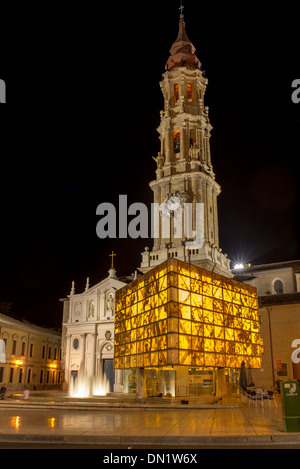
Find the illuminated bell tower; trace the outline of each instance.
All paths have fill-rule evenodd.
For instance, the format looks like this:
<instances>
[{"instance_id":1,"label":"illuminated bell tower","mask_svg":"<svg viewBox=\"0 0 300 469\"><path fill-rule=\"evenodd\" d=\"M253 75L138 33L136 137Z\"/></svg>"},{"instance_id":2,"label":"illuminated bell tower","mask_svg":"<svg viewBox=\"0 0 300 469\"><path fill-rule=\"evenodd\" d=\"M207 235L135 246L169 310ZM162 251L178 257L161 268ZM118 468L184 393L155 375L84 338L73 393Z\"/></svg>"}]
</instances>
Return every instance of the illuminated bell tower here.
<instances>
[{"instance_id":1,"label":"illuminated bell tower","mask_svg":"<svg viewBox=\"0 0 300 469\"><path fill-rule=\"evenodd\" d=\"M151 252L148 247L142 254L142 262L140 270L144 272L172 257L232 277L229 260L219 247L217 198L221 191L220 185L216 182L211 160L210 147L210 137L212 128L209 118L209 108L203 104L208 81L201 69L201 64L195 53L195 48L186 35L184 16L181 8L178 37L170 49L170 56L165 67L166 71L160 84L164 100L164 109L161 113L161 121L158 129L161 145L160 151L155 159L157 164L156 179L150 183L154 196L154 203L161 208L154 218L154 245ZM198 244L194 238L187 236L187 230L184 229L187 216L183 209L187 203L190 207L190 218L193 232L197 233L197 227L201 226L202 242ZM175 221L177 208L181 208L181 218L182 228L178 233L178 225ZM168 233L163 228L163 220L171 225Z\"/></svg>"}]
</instances>

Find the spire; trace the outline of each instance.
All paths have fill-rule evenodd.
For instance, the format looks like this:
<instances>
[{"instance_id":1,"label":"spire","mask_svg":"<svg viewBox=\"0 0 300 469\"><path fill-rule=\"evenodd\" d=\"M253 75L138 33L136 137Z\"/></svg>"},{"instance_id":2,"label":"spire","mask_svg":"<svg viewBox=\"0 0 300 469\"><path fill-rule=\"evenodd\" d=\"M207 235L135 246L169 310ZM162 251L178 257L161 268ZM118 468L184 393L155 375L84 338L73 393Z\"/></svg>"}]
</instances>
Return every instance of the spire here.
<instances>
[{"instance_id":1,"label":"spire","mask_svg":"<svg viewBox=\"0 0 300 469\"><path fill-rule=\"evenodd\" d=\"M75 293L75 281L72 281L72 285L70 295L74 295Z\"/></svg>"},{"instance_id":2,"label":"spire","mask_svg":"<svg viewBox=\"0 0 300 469\"><path fill-rule=\"evenodd\" d=\"M168 60L166 66L165 65L166 70L171 70L177 67L184 66L191 68L195 68L201 69L201 63L195 54L195 47L188 38L186 32L185 28L185 24L183 12L184 7L181 0L180 12L179 30L177 38L170 49L171 55Z\"/></svg>"}]
</instances>

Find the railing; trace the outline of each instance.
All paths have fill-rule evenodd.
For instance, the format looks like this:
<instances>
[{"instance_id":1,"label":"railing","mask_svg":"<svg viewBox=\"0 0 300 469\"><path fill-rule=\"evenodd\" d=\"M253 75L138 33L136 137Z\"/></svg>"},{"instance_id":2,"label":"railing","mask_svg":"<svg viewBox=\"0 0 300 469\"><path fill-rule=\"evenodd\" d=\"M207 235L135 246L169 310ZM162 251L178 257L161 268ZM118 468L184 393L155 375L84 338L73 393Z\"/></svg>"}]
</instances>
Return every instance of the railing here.
<instances>
[{"instance_id":1,"label":"railing","mask_svg":"<svg viewBox=\"0 0 300 469\"><path fill-rule=\"evenodd\" d=\"M176 389L176 397L189 397L206 396L210 396L214 395L214 388L213 384L205 384L207 385L196 383L192 383L194 384L190 384L187 386L177 386Z\"/></svg>"}]
</instances>

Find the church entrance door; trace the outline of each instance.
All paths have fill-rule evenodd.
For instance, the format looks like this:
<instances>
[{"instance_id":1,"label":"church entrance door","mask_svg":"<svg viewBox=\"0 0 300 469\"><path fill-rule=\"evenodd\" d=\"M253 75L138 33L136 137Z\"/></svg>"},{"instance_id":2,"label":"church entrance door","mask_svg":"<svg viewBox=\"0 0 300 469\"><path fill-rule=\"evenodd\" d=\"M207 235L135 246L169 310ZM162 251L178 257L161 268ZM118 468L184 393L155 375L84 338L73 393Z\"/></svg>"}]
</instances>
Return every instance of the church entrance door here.
<instances>
[{"instance_id":1,"label":"church entrance door","mask_svg":"<svg viewBox=\"0 0 300 469\"><path fill-rule=\"evenodd\" d=\"M113 367L113 359L104 359L103 362L103 366L104 372L109 383L110 388L109 392L113 392L113 388L115 381L115 371Z\"/></svg>"},{"instance_id":2,"label":"church entrance door","mask_svg":"<svg viewBox=\"0 0 300 469\"><path fill-rule=\"evenodd\" d=\"M78 371L71 371L71 381L73 386L75 387L76 382L78 377Z\"/></svg>"}]
</instances>

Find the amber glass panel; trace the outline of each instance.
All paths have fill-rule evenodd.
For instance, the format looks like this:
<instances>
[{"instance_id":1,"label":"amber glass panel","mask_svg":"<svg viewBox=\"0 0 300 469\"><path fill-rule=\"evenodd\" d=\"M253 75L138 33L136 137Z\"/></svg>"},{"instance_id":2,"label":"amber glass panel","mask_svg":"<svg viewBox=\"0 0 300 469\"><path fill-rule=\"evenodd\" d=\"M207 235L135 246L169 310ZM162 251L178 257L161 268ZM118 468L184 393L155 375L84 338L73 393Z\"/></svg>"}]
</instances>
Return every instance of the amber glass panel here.
<instances>
[{"instance_id":1,"label":"amber glass panel","mask_svg":"<svg viewBox=\"0 0 300 469\"><path fill-rule=\"evenodd\" d=\"M204 338L204 351L209 352L214 352L214 342L216 342L212 339Z\"/></svg>"},{"instance_id":2,"label":"amber glass panel","mask_svg":"<svg viewBox=\"0 0 300 469\"><path fill-rule=\"evenodd\" d=\"M191 311L191 317L192 321L195 321L196 323L203 322L203 310L198 308L192 308Z\"/></svg>"},{"instance_id":3,"label":"amber glass panel","mask_svg":"<svg viewBox=\"0 0 300 469\"><path fill-rule=\"evenodd\" d=\"M203 336L204 329L204 325L205 324L201 323L192 322L192 335L201 336Z\"/></svg>"},{"instance_id":4,"label":"amber glass panel","mask_svg":"<svg viewBox=\"0 0 300 469\"><path fill-rule=\"evenodd\" d=\"M197 352L193 352L192 354L191 361L191 365L197 366L201 366L204 365L204 354L202 353Z\"/></svg>"},{"instance_id":5,"label":"amber glass panel","mask_svg":"<svg viewBox=\"0 0 300 469\"><path fill-rule=\"evenodd\" d=\"M189 351L181 351L180 349L179 354L179 361L181 365L191 365L191 353L190 355Z\"/></svg>"},{"instance_id":6,"label":"amber glass panel","mask_svg":"<svg viewBox=\"0 0 300 469\"><path fill-rule=\"evenodd\" d=\"M191 310L190 306L180 305L179 306L179 317L182 318L187 319L191 319Z\"/></svg>"},{"instance_id":7,"label":"amber glass panel","mask_svg":"<svg viewBox=\"0 0 300 469\"><path fill-rule=\"evenodd\" d=\"M199 308L202 307L202 295L195 293L191 293L191 305Z\"/></svg>"}]
</instances>

